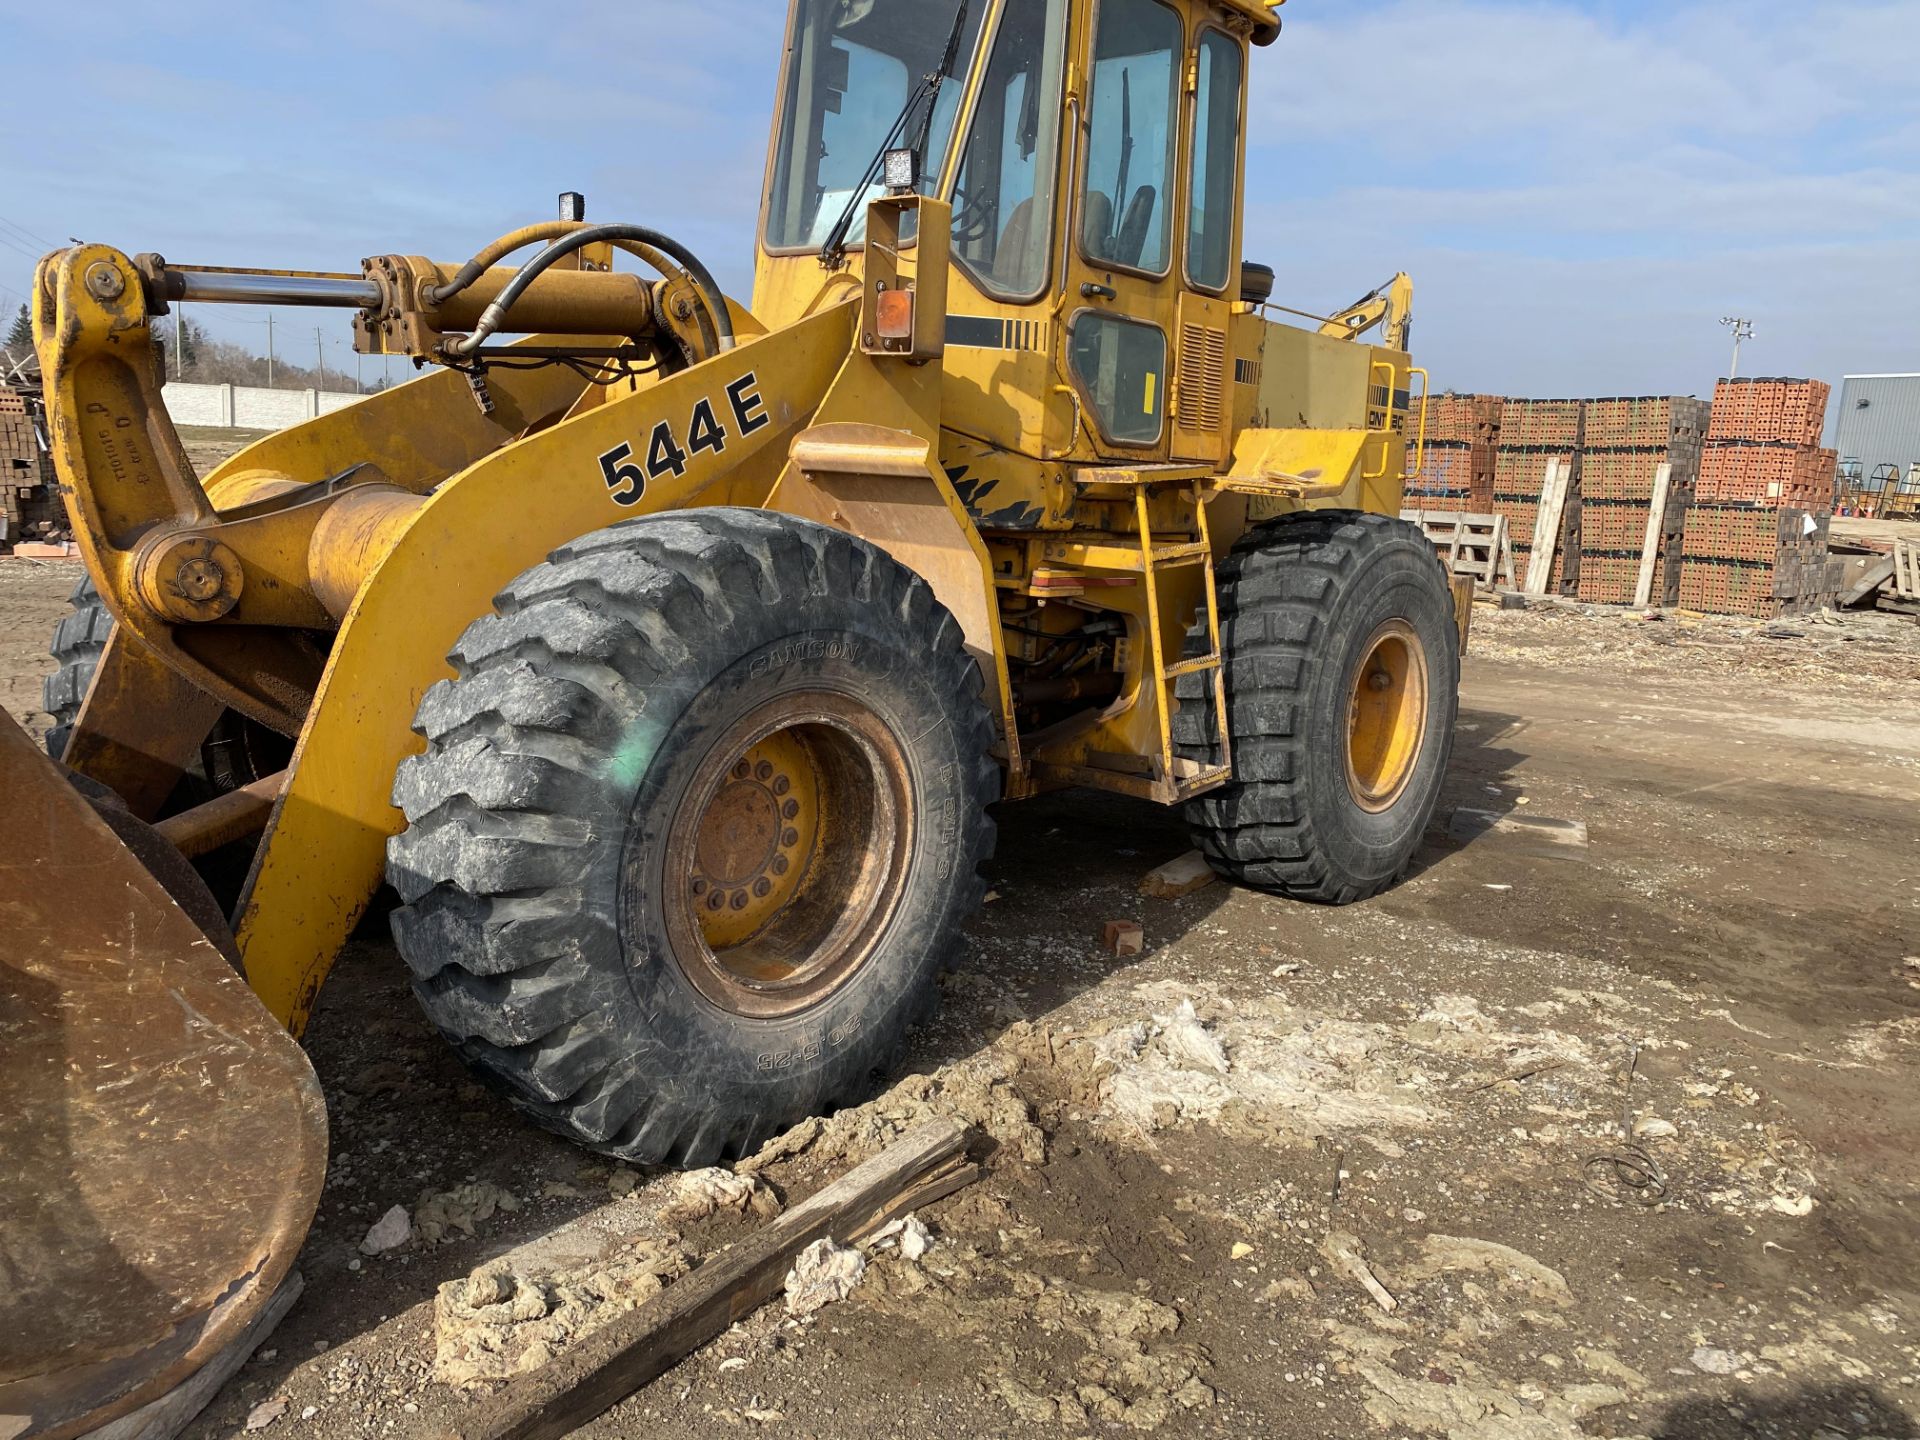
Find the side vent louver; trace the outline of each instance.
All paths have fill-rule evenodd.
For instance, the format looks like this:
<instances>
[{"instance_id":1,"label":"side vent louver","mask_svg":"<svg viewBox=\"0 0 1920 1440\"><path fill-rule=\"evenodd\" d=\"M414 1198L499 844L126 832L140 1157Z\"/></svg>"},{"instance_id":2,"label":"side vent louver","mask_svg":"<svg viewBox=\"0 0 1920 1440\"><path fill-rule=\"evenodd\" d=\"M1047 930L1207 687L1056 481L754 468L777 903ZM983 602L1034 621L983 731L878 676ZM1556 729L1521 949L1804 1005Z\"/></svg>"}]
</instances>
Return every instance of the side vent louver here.
<instances>
[{"instance_id":1,"label":"side vent louver","mask_svg":"<svg viewBox=\"0 0 1920 1440\"><path fill-rule=\"evenodd\" d=\"M1222 423L1227 336L1224 330L1196 324L1182 326L1178 361L1179 395L1176 420L1180 428L1192 431L1215 431Z\"/></svg>"}]
</instances>

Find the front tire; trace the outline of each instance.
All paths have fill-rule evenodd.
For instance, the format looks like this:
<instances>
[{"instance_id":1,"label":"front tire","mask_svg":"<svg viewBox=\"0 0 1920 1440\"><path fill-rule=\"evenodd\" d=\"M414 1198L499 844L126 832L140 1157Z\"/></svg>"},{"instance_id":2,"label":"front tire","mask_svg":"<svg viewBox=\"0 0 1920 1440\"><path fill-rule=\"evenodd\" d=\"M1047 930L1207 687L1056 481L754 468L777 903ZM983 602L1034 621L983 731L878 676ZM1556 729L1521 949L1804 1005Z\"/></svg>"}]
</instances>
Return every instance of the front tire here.
<instances>
[{"instance_id":1,"label":"front tire","mask_svg":"<svg viewBox=\"0 0 1920 1440\"><path fill-rule=\"evenodd\" d=\"M1371 513L1329 511L1282 518L1249 530L1219 568L1218 591L1233 765L1231 783L1187 803L1185 812L1196 843L1220 874L1254 888L1309 901L1345 904L1378 894L1404 873L1436 808L1452 748L1458 701L1459 649L1450 583L1432 547L1416 527ZM1173 733L1183 756L1218 764L1211 675L1181 678ZM1188 635L1188 653L1205 653L1204 623Z\"/></svg>"},{"instance_id":2,"label":"front tire","mask_svg":"<svg viewBox=\"0 0 1920 1440\"><path fill-rule=\"evenodd\" d=\"M434 686L418 712L428 751L402 765L394 791L409 828L389 844L389 875L405 903L392 922L421 1004L467 1061L543 1125L630 1162L696 1164L751 1151L780 1128L858 1098L934 1000L936 975L956 957L961 927L981 902L997 776L979 669L925 583L872 545L819 525L757 510L712 509L636 519L580 539L514 581L453 652L459 678Z\"/></svg>"}]
</instances>

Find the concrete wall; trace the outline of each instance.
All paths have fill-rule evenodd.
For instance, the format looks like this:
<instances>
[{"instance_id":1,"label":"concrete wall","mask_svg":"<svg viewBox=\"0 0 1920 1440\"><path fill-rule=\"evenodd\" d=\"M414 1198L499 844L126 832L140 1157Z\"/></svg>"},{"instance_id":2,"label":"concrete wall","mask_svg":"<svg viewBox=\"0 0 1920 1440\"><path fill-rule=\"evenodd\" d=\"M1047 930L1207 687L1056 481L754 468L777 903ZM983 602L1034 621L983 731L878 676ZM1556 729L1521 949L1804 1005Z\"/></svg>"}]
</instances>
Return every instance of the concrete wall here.
<instances>
[{"instance_id":1,"label":"concrete wall","mask_svg":"<svg viewBox=\"0 0 1920 1440\"><path fill-rule=\"evenodd\" d=\"M163 399L175 425L276 431L339 409L363 397L349 393L264 388L174 382L163 386Z\"/></svg>"}]
</instances>

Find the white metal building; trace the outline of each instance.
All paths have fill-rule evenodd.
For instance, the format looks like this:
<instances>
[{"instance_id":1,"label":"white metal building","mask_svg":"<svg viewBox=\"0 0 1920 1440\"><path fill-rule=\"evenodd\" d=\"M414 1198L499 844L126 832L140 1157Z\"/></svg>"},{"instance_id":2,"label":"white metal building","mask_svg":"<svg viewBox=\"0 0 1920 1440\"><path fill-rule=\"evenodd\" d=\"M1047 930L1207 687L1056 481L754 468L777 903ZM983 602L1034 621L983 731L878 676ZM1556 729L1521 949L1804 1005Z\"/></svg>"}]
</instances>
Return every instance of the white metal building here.
<instances>
[{"instance_id":1,"label":"white metal building","mask_svg":"<svg viewBox=\"0 0 1920 1440\"><path fill-rule=\"evenodd\" d=\"M1843 475L1853 471L1870 483L1876 474L1904 476L1920 462L1920 373L1847 376L1844 381L1836 421L1835 443Z\"/></svg>"}]
</instances>

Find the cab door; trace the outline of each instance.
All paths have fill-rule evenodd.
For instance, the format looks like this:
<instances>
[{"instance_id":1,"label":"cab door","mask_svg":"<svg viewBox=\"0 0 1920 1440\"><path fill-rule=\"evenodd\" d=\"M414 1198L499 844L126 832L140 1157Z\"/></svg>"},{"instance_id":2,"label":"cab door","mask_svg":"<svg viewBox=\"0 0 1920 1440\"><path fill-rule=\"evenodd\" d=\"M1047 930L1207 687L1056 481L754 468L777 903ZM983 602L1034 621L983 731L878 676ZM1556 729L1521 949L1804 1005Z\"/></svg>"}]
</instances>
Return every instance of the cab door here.
<instances>
[{"instance_id":1,"label":"cab door","mask_svg":"<svg viewBox=\"0 0 1920 1440\"><path fill-rule=\"evenodd\" d=\"M1081 153L1068 272L1067 371L1091 423L1093 447L1105 457L1141 463L1165 459L1170 452L1168 417L1173 357L1169 338L1176 324L1180 125L1184 84L1185 27L1181 11L1161 0L1099 0L1086 44L1086 103L1081 125Z\"/></svg>"},{"instance_id":2,"label":"cab door","mask_svg":"<svg viewBox=\"0 0 1920 1440\"><path fill-rule=\"evenodd\" d=\"M1240 172L1243 151L1245 54L1242 41L1217 28L1202 25L1185 69L1188 104L1183 279L1175 341L1172 458L1222 462L1230 446L1228 409L1231 317L1241 263Z\"/></svg>"},{"instance_id":3,"label":"cab door","mask_svg":"<svg viewBox=\"0 0 1920 1440\"><path fill-rule=\"evenodd\" d=\"M1190 46L1183 12L1164 0L1099 0L1086 46L1087 90L1069 272L1067 370L1093 423L1095 448L1105 457L1138 463L1171 459L1219 461L1227 454L1229 337L1240 251L1239 175L1242 147L1245 60L1242 41L1210 25L1199 27Z\"/></svg>"}]
</instances>

